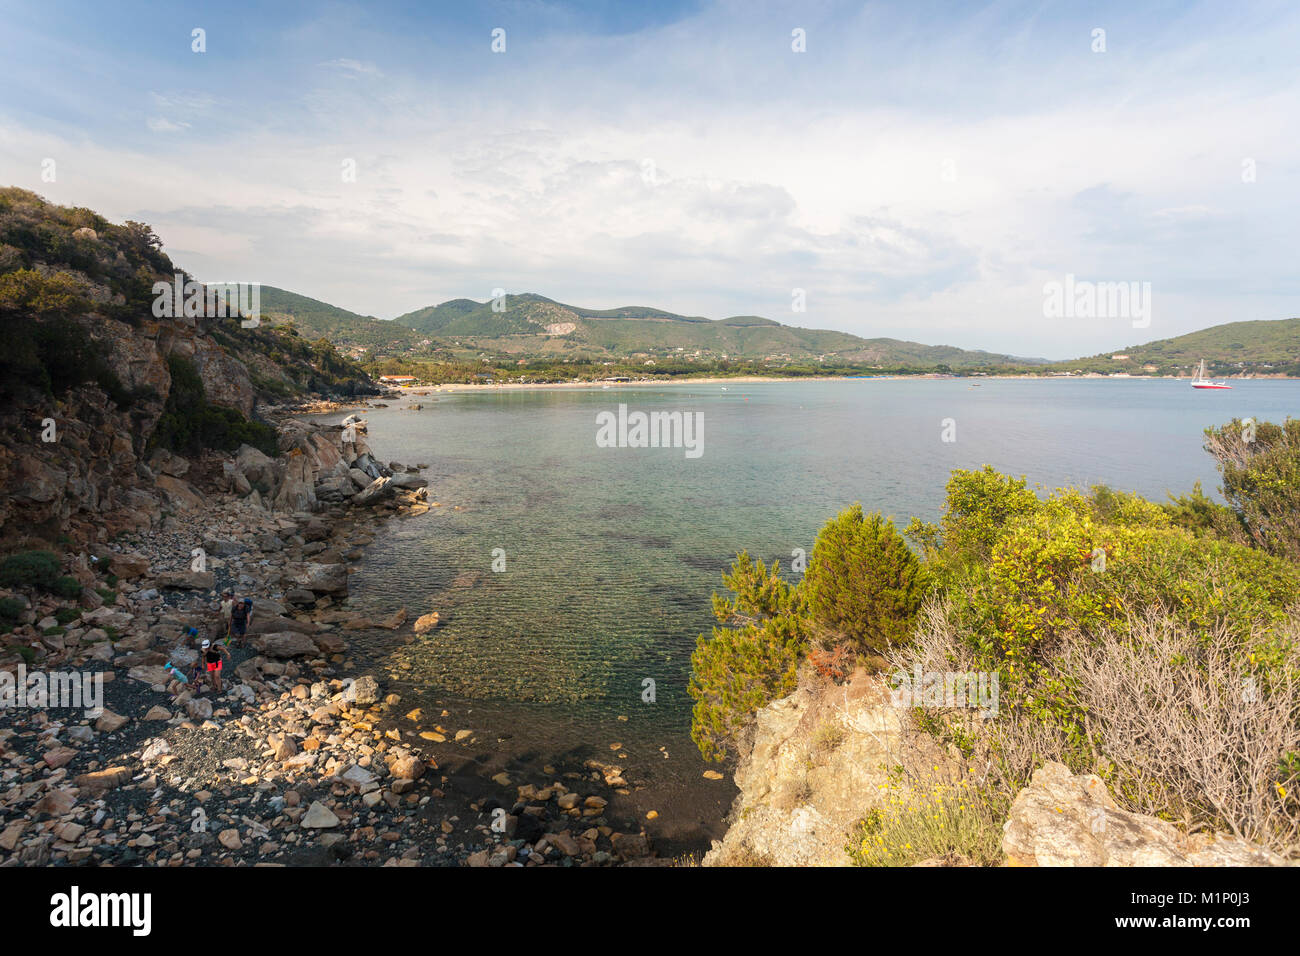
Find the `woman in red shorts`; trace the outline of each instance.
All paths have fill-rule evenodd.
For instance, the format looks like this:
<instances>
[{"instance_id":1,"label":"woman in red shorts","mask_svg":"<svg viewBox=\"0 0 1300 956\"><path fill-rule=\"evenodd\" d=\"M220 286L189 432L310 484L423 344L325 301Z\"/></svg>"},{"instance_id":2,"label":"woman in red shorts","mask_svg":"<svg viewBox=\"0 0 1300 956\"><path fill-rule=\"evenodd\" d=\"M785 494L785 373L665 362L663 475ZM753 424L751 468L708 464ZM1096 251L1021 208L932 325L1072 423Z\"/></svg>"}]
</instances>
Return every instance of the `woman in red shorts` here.
<instances>
[{"instance_id":1,"label":"woman in red shorts","mask_svg":"<svg viewBox=\"0 0 1300 956\"><path fill-rule=\"evenodd\" d=\"M200 661L212 682L215 693L219 695L222 693L222 684L221 675L223 667L222 655L229 653L223 644L213 644L209 639L202 640Z\"/></svg>"}]
</instances>

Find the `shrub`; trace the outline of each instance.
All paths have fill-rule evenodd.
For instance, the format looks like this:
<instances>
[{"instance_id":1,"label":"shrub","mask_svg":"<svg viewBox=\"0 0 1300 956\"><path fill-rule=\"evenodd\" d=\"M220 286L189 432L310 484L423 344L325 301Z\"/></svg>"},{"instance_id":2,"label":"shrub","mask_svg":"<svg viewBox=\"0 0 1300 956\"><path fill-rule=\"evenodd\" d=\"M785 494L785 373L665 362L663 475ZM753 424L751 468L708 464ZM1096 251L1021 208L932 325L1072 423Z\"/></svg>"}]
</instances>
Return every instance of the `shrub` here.
<instances>
[{"instance_id":1,"label":"shrub","mask_svg":"<svg viewBox=\"0 0 1300 956\"><path fill-rule=\"evenodd\" d=\"M1075 742L1081 741L1080 711L1072 699L1068 679L1050 666L1060 637L1071 631L1091 634L1102 628L1124 629L1134 613L1157 607L1188 627L1226 627L1239 635L1281 620L1300 585L1300 568L1253 549L1212 538L1199 538L1171 526L1166 511L1140 499L1121 501L1065 489L1001 528L986 562L967 564L944 580L953 626L972 651L975 670L1000 671L1004 699L1011 708L1024 707L1044 722L1061 725Z\"/></svg>"},{"instance_id":2,"label":"shrub","mask_svg":"<svg viewBox=\"0 0 1300 956\"><path fill-rule=\"evenodd\" d=\"M813 648L808 655L808 660L820 677L835 683L843 683L851 673L854 657L852 650L846 643L840 642L829 648Z\"/></svg>"},{"instance_id":3,"label":"shrub","mask_svg":"<svg viewBox=\"0 0 1300 956\"><path fill-rule=\"evenodd\" d=\"M1238 418L1221 427L1207 429L1205 447L1216 460L1223 480L1223 494L1255 543L1269 553L1300 561L1300 419L1287 419L1282 426L1266 422L1256 424L1253 437Z\"/></svg>"},{"instance_id":4,"label":"shrub","mask_svg":"<svg viewBox=\"0 0 1300 956\"><path fill-rule=\"evenodd\" d=\"M1208 633L1150 611L1121 632L1112 630L1090 639L1074 634L1063 649L1059 666L1076 678L1078 699L1086 711L1093 765L1109 780L1117 798L1132 808L1181 822L1189 819L1286 852L1300 837L1300 741L1300 654L1295 643L1297 621L1283 635L1235 634L1224 626Z\"/></svg>"},{"instance_id":5,"label":"shrub","mask_svg":"<svg viewBox=\"0 0 1300 956\"><path fill-rule=\"evenodd\" d=\"M53 588L61 570L61 562L57 555L48 551L29 551L11 555L0 562L0 585L8 587L37 587L47 590Z\"/></svg>"},{"instance_id":6,"label":"shrub","mask_svg":"<svg viewBox=\"0 0 1300 956\"><path fill-rule=\"evenodd\" d=\"M19 269L0 276L0 314L18 313L53 318L64 318L87 308L89 302L84 298L82 284L68 273L57 273L49 277L30 269Z\"/></svg>"},{"instance_id":7,"label":"shrub","mask_svg":"<svg viewBox=\"0 0 1300 956\"><path fill-rule=\"evenodd\" d=\"M82 587L79 581L74 577L65 575L57 578L50 590L57 595L66 599L74 599L80 596Z\"/></svg>"},{"instance_id":8,"label":"shrub","mask_svg":"<svg viewBox=\"0 0 1300 956\"><path fill-rule=\"evenodd\" d=\"M741 551L729 573L723 572L723 583L735 597L713 596L714 615L724 627L713 627L711 639L700 634L693 655L689 692L694 701L691 736L706 760L722 761L737 744L756 711L772 701L793 691L797 681L797 667L805 646L804 609L795 589L779 577L779 562L773 561L770 568Z\"/></svg>"},{"instance_id":9,"label":"shrub","mask_svg":"<svg viewBox=\"0 0 1300 956\"><path fill-rule=\"evenodd\" d=\"M954 469L946 486L946 505L940 528L924 524L914 519L907 529L908 535L925 549L928 558L936 557L941 546L944 561L956 564L986 558L1007 523L1034 512L1040 501L1023 476L1018 479L1003 475L987 465L978 471Z\"/></svg>"},{"instance_id":10,"label":"shrub","mask_svg":"<svg viewBox=\"0 0 1300 956\"><path fill-rule=\"evenodd\" d=\"M920 789L905 789L892 792L884 806L872 809L853 829L846 851L856 866L909 866L926 859L943 858L961 858L976 865L993 866L1001 862L1002 824L1009 809L1010 801L982 790L968 780L960 779L953 782L927 781Z\"/></svg>"},{"instance_id":11,"label":"shrub","mask_svg":"<svg viewBox=\"0 0 1300 956\"><path fill-rule=\"evenodd\" d=\"M21 616L25 608L24 603L18 599L5 597L7 598L0 598L0 619L8 621L17 621Z\"/></svg>"},{"instance_id":12,"label":"shrub","mask_svg":"<svg viewBox=\"0 0 1300 956\"><path fill-rule=\"evenodd\" d=\"M1240 516L1232 509L1216 502L1204 494L1201 484L1198 480L1189 494L1175 497L1171 495L1168 503L1163 506L1173 525L1200 537L1205 536L1216 537L1236 543L1247 544L1251 541L1250 535Z\"/></svg>"},{"instance_id":13,"label":"shrub","mask_svg":"<svg viewBox=\"0 0 1300 956\"><path fill-rule=\"evenodd\" d=\"M921 726L981 770L987 791L1009 802L1044 761L1059 760L1077 773L1098 773L1124 808L1181 823L1230 830L1284 852L1300 837L1300 722L1300 613L1278 619L1273 608L1286 599L1284 593L1245 594L1241 617L1227 611L1210 618L1172 598L1167 582L1178 575L1176 559L1146 582L1166 580L1162 600L1130 595L1131 610L1111 619L1075 622L1036 646L1036 680L1007 689L1008 667L1002 667L1003 699L995 716L986 719L965 708L913 710ZM904 671L980 670L990 658L967 630L968 620L957 611L963 595L953 591L926 603L912 642L893 650L890 665ZM1217 579L1195 570L1186 597L1199 588L1233 604L1243 597L1243 578L1250 580L1249 566L1212 567ZM1283 562L1241 548L1275 571ZM1198 543L1177 532L1180 544Z\"/></svg>"},{"instance_id":14,"label":"shrub","mask_svg":"<svg viewBox=\"0 0 1300 956\"><path fill-rule=\"evenodd\" d=\"M865 516L857 503L833 519L819 533L803 584L813 624L849 642L860 652L880 654L892 644L905 640L927 589L927 577L921 564L891 523L876 513Z\"/></svg>"},{"instance_id":15,"label":"shrub","mask_svg":"<svg viewBox=\"0 0 1300 956\"><path fill-rule=\"evenodd\" d=\"M168 357L171 385L163 413L150 440L150 447L163 447L181 454L197 453L206 448L233 451L243 444L252 445L270 456L278 454L278 435L271 425L247 420L238 410L209 404L201 377L191 361L178 355Z\"/></svg>"},{"instance_id":16,"label":"shrub","mask_svg":"<svg viewBox=\"0 0 1300 956\"><path fill-rule=\"evenodd\" d=\"M70 623L80 617L81 611L77 608L68 607L70 608L61 608L57 609L54 616L60 625L65 625Z\"/></svg>"}]
</instances>

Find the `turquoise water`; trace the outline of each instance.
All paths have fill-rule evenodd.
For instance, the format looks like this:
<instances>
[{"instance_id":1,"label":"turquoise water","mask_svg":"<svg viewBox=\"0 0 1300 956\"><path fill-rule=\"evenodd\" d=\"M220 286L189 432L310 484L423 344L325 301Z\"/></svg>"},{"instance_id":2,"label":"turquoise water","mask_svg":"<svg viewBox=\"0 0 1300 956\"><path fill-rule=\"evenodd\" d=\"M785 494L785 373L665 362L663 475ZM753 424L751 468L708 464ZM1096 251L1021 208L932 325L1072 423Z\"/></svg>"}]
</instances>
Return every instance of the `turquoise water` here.
<instances>
[{"instance_id":1,"label":"turquoise water","mask_svg":"<svg viewBox=\"0 0 1300 956\"><path fill-rule=\"evenodd\" d=\"M853 380L436 394L420 398L423 410L368 409L371 444L392 460L429 463L430 499L442 505L427 515L388 525L352 582L352 604L385 616L401 604L414 617L437 608L444 624L426 637L380 636L367 649L406 693L459 701L514 739L520 754L541 763L554 754L589 752L609 758L608 741L622 743L653 786L669 789L694 810L702 765L689 739L688 660L698 634L711 626L709 595L738 549L789 567L792 549L811 550L817 531L836 511L856 501L906 523L910 516L937 519L950 469L988 464L1048 487L1099 482L1161 500L1201 480L1209 493L1218 486L1213 463L1201 449L1202 429L1240 415L1275 421L1300 413L1300 382L1244 381L1227 392L1196 392L1185 382L1138 380L984 380ZM692 460L681 448L601 448L596 443L596 415L625 403L630 410L701 412L704 454ZM642 700L647 677L655 682L655 702Z\"/></svg>"}]
</instances>

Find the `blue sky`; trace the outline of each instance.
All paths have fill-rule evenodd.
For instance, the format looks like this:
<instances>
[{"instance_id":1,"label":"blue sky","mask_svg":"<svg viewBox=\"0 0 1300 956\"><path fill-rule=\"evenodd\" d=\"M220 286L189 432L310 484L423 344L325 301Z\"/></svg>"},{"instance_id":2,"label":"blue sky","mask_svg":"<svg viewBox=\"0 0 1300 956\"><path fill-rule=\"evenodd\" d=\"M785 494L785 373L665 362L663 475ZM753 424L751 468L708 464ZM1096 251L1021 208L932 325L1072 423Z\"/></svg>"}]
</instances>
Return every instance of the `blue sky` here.
<instances>
[{"instance_id":1,"label":"blue sky","mask_svg":"<svg viewBox=\"0 0 1300 956\"><path fill-rule=\"evenodd\" d=\"M206 281L263 281L383 318L455 297L488 298L495 287L601 308L640 303L698 315L760 314L792 324L1063 359L1225 322L1298 316L1300 225L1300 7L1284 3L1033 4L491 3L486 4L0 3L0 182L32 189L53 200L152 223L175 261ZM1126 317L1045 318L1043 285L1069 276L1099 282L1150 282L1153 314L1145 329ZM206 30L206 52L191 51L193 29ZM806 53L792 51L792 30L806 31ZM505 52L491 52L493 29L505 29ZM793 289L803 289L807 311L793 312ZM1105 29L1105 52L1094 52L1093 30ZM41 179L44 160L55 160L54 182Z\"/></svg>"}]
</instances>

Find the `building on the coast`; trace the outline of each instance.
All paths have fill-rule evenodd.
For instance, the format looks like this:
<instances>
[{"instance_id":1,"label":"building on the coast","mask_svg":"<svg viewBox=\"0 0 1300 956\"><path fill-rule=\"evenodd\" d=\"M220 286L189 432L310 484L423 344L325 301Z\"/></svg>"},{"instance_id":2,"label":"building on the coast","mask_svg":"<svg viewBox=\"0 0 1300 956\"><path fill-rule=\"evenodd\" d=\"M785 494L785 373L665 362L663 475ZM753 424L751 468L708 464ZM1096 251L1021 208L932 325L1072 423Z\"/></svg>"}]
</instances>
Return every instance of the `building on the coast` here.
<instances>
[{"instance_id":1,"label":"building on the coast","mask_svg":"<svg viewBox=\"0 0 1300 956\"><path fill-rule=\"evenodd\" d=\"M380 381L384 383L398 385L406 385L416 382L416 377L407 375L384 375L380 377Z\"/></svg>"}]
</instances>

